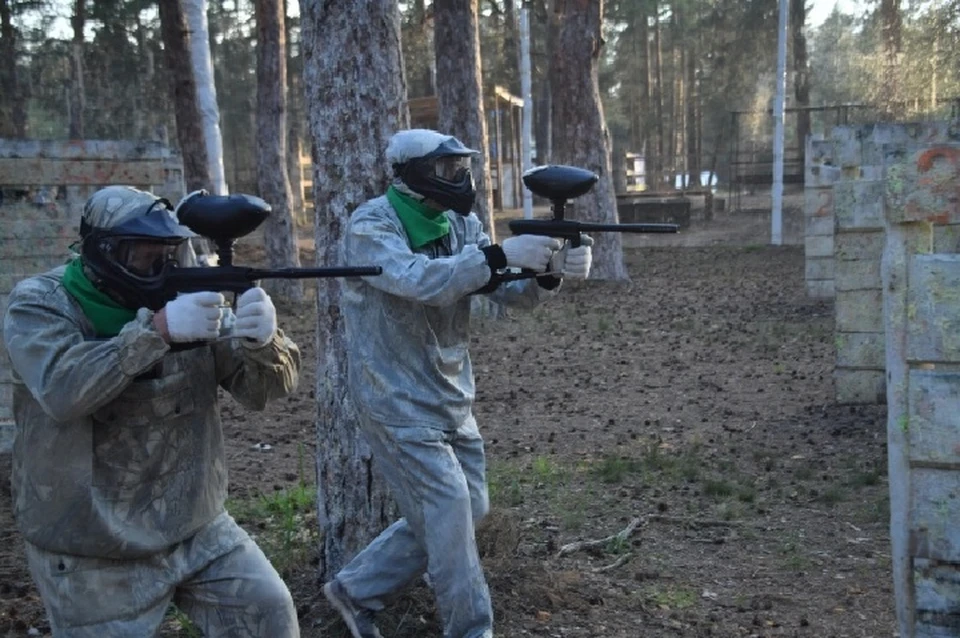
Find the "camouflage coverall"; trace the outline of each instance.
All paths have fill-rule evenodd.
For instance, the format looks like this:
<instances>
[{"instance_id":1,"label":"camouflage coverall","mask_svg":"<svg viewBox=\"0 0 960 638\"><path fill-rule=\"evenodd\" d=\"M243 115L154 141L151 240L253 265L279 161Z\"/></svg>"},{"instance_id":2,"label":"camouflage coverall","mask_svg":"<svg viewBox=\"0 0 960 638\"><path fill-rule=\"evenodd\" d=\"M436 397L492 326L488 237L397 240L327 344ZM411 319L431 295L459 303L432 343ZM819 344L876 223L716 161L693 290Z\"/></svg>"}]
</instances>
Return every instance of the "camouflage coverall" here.
<instances>
[{"instance_id":1,"label":"camouflage coverall","mask_svg":"<svg viewBox=\"0 0 960 638\"><path fill-rule=\"evenodd\" d=\"M361 428L403 515L336 575L345 592L359 605L374 610L382 608L385 599L426 571L436 595L445 638L475 638L493 636L490 597L475 543L475 524L489 511L483 443L472 413L474 381L468 350L471 294L487 285L491 272L481 248L491 243L476 215L464 217L448 211L450 234L413 252L401 222L385 196L365 203L354 212L344 239L347 264L377 263L383 267L382 276L346 281L342 301L346 328L350 390L359 412ZM531 280L504 283L489 295L496 301L507 306L530 308L556 293Z\"/></svg>"},{"instance_id":2,"label":"camouflage coverall","mask_svg":"<svg viewBox=\"0 0 960 638\"><path fill-rule=\"evenodd\" d=\"M268 401L289 394L298 384L300 354L295 344L278 331L272 342L259 349L248 349L233 338L174 352L154 329L151 312L143 308L115 337L94 341L92 325L60 283L63 267L19 282L11 294L2 334L14 368L14 412L17 429L13 452L12 493L17 524L27 543L27 558L56 636L105 638L154 635L172 600L209 636L299 636L297 618L289 591L258 547L224 510L227 476L217 394L219 385L250 410L262 410Z\"/></svg>"}]
</instances>

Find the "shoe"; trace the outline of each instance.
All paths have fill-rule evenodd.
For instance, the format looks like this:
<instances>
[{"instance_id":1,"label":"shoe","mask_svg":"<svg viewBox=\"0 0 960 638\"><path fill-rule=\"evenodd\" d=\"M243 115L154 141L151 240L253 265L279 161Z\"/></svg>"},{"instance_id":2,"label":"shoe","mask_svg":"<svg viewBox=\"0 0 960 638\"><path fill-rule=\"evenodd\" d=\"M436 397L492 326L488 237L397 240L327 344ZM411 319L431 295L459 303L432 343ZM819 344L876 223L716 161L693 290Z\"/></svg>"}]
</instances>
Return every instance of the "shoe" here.
<instances>
[{"instance_id":1,"label":"shoe","mask_svg":"<svg viewBox=\"0 0 960 638\"><path fill-rule=\"evenodd\" d=\"M334 579L323 586L322 591L329 602L341 615L353 638L383 638L373 621L374 614L372 610L357 606L346 593L338 581Z\"/></svg>"}]
</instances>

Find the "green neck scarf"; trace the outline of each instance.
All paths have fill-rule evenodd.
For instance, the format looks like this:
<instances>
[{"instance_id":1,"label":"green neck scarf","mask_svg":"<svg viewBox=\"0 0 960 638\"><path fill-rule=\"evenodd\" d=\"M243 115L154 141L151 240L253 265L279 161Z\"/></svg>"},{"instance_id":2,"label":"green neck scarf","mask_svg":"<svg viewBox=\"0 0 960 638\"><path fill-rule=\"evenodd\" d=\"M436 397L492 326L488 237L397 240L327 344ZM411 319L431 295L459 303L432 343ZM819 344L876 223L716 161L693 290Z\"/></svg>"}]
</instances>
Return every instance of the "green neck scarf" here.
<instances>
[{"instance_id":1,"label":"green neck scarf","mask_svg":"<svg viewBox=\"0 0 960 638\"><path fill-rule=\"evenodd\" d=\"M116 336L125 324L133 320L136 315L136 311L125 308L94 286L86 276L79 258L74 258L67 266L62 279L62 283L66 289L76 300L80 305L85 315L92 323L98 337L109 337Z\"/></svg>"},{"instance_id":2,"label":"green neck scarf","mask_svg":"<svg viewBox=\"0 0 960 638\"><path fill-rule=\"evenodd\" d=\"M386 194L387 198L397 214L408 236L412 248L417 249L435 240L445 236L449 233L449 221L442 211L438 211L390 186Z\"/></svg>"}]
</instances>

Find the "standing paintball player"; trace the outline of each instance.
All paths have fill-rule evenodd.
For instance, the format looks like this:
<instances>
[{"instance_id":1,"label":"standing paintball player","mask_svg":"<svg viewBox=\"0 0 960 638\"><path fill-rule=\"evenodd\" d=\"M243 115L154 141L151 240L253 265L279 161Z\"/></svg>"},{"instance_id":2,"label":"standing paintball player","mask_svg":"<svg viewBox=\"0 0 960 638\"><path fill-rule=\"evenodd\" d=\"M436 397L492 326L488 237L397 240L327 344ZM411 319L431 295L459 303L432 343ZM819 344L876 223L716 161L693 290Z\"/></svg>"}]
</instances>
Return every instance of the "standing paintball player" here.
<instances>
[{"instance_id":1,"label":"standing paintball player","mask_svg":"<svg viewBox=\"0 0 960 638\"><path fill-rule=\"evenodd\" d=\"M475 540L475 526L489 510L483 442L473 415L474 381L468 350L471 294L486 294L499 304L530 309L558 292L563 277L586 278L590 270L592 240L585 235L579 248L565 248L557 238L523 234L493 245L472 209L476 195L470 169L470 158L478 153L454 138L432 130L416 129L398 132L390 141L385 154L395 178L385 195L366 202L353 213L344 237L347 266L374 261L383 267L382 276L346 281L343 298L350 390L358 411L360 426L404 518L392 524L324 586L324 594L343 617L354 638L380 638L372 617L388 598L426 572L435 595L445 638L492 637L492 607ZM543 274L534 278L503 283L497 273L508 267L529 269Z\"/></svg>"},{"instance_id":2,"label":"standing paintball player","mask_svg":"<svg viewBox=\"0 0 960 638\"><path fill-rule=\"evenodd\" d=\"M179 224L167 201L130 187L110 186L95 193L85 204L81 223L80 256L66 265L22 281L12 290L2 332L14 373L15 441L13 451L12 490L16 523L25 540L28 566L44 603L55 637L104 638L155 635L172 601L208 636L297 638L300 630L290 592L260 549L224 509L227 475L217 393L220 386L248 409L263 410L267 402L290 394L298 384L300 357L298 347L278 330L274 305L262 288L254 287L238 297L235 315L224 307L224 295L213 291L184 294L164 304L152 303L146 292L172 260L188 266L190 230Z\"/></svg>"}]
</instances>

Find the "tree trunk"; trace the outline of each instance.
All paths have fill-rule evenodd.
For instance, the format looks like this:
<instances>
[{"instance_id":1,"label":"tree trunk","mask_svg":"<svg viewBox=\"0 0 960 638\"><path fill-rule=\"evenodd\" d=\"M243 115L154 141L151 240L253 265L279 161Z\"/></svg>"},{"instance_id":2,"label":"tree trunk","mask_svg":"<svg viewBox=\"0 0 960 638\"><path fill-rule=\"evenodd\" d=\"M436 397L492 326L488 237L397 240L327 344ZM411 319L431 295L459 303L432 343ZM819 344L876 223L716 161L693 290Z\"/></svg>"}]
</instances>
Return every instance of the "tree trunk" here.
<instances>
[{"instance_id":1,"label":"tree trunk","mask_svg":"<svg viewBox=\"0 0 960 638\"><path fill-rule=\"evenodd\" d=\"M666 139L668 164L668 173L667 190L675 189L678 175L681 141L683 130L682 121L683 77L680 70L683 66L680 53L679 3L672 3L670 13L669 38L669 68L672 74L668 104L668 134Z\"/></svg>"},{"instance_id":2,"label":"tree trunk","mask_svg":"<svg viewBox=\"0 0 960 638\"><path fill-rule=\"evenodd\" d=\"M618 223L608 137L598 86L598 68L603 42L601 36L603 0L556 0L555 4L559 21L558 36L552 58L551 79L553 102L553 129L563 133L555 137L552 162L560 164L571 164L596 172L601 178L591 192L575 200L573 208L582 220ZM617 233L600 233L595 236L594 263L591 276L598 279L627 280L628 276L623 261L621 236Z\"/></svg>"},{"instance_id":3,"label":"tree trunk","mask_svg":"<svg viewBox=\"0 0 960 638\"><path fill-rule=\"evenodd\" d=\"M215 82L207 14L208 0L183 0L186 18L189 26L191 59L196 83L198 106L204 134L204 142L207 154L207 161L212 193L223 195L228 193L225 175L220 118Z\"/></svg>"},{"instance_id":4,"label":"tree trunk","mask_svg":"<svg viewBox=\"0 0 960 638\"><path fill-rule=\"evenodd\" d=\"M267 262L270 268L296 267L300 265L296 228L290 210L292 195L287 171L286 82L286 66L284 17L281 0L257 0L255 7L257 30L257 105L256 150L257 180L260 196L273 206L264 228L264 239ZM272 279L264 281L263 285L272 295L289 302L299 302L304 298L301 280Z\"/></svg>"},{"instance_id":5,"label":"tree trunk","mask_svg":"<svg viewBox=\"0 0 960 638\"><path fill-rule=\"evenodd\" d=\"M183 159L185 184L188 192L199 189L212 189L203 130L197 105L197 90L190 55L190 39L182 7L181 0L160 0L158 4L165 55L171 83L178 142Z\"/></svg>"},{"instance_id":6,"label":"tree trunk","mask_svg":"<svg viewBox=\"0 0 960 638\"><path fill-rule=\"evenodd\" d=\"M84 135L84 110L85 102L83 58L84 48L85 0L76 0L74 6L74 12L71 18L71 24L73 31L73 37L71 45L70 87L69 100L69 126L68 135L70 139L82 139Z\"/></svg>"},{"instance_id":7,"label":"tree trunk","mask_svg":"<svg viewBox=\"0 0 960 638\"><path fill-rule=\"evenodd\" d=\"M150 104L149 93L155 84L157 73L155 56L152 49L148 44L144 26L137 15L134 19L133 37L136 43L136 50L142 62L142 72L134 79L135 91L135 99L142 104ZM155 113L146 113L144 109L136 109L133 115L133 126L134 136L141 139L159 140L166 135L165 130Z\"/></svg>"},{"instance_id":8,"label":"tree trunk","mask_svg":"<svg viewBox=\"0 0 960 638\"><path fill-rule=\"evenodd\" d=\"M516 0L503 0L503 29L504 39L503 43L504 51L503 62L506 67L503 71L504 83L512 94L517 95L521 94L520 77L521 60L520 41L519 16Z\"/></svg>"},{"instance_id":9,"label":"tree trunk","mask_svg":"<svg viewBox=\"0 0 960 638\"><path fill-rule=\"evenodd\" d=\"M895 119L900 118L905 110L900 89L899 66L899 58L902 48L902 23L900 7L901 0L880 0L880 13L882 40L881 44L882 48L883 69L882 74L882 94L888 102L886 109L889 116Z\"/></svg>"},{"instance_id":10,"label":"tree trunk","mask_svg":"<svg viewBox=\"0 0 960 638\"><path fill-rule=\"evenodd\" d=\"M305 92L313 151L317 260L320 265L342 264L341 237L348 217L363 201L384 194L392 176L383 158L389 138L399 129L408 127L400 43L398 0L370 0L366 3L301 0ZM357 429L355 411L348 396L343 322L340 313L341 283L336 279L320 279L317 290L318 325L317 426L318 517L324 540L319 567L321 579L334 574L393 519L395 509L381 480L373 474L371 452Z\"/></svg>"},{"instance_id":11,"label":"tree trunk","mask_svg":"<svg viewBox=\"0 0 960 638\"><path fill-rule=\"evenodd\" d=\"M531 11L531 16L539 16L544 25L545 35L542 40L544 44L540 73L533 71L534 78L540 79L537 99L534 100L535 120L534 133L536 150L533 160L534 165L543 165L551 162L552 129L552 112L550 78L550 70L553 44L556 33L556 22L553 9L553 0L544 0L537 5L536 11ZM531 32L531 47L535 46L537 40Z\"/></svg>"},{"instance_id":12,"label":"tree trunk","mask_svg":"<svg viewBox=\"0 0 960 638\"><path fill-rule=\"evenodd\" d=\"M795 106L803 108L809 106L810 98L810 91L806 41L804 30L806 16L805 5L805 0L790 0L790 22L793 58L795 101ZM796 113L796 137L799 154L800 167L805 165L805 141L810 132L811 126L811 117L809 111L801 110Z\"/></svg>"},{"instance_id":13,"label":"tree trunk","mask_svg":"<svg viewBox=\"0 0 960 638\"><path fill-rule=\"evenodd\" d=\"M292 20L285 20L286 42L285 52L287 63L287 114L287 166L292 198L290 202L291 212L296 225L306 224L308 220L304 206L301 159L302 155L303 119L301 74L297 65L298 60L293 57L291 41ZM284 16L287 15L286 7L289 1L284 0Z\"/></svg>"},{"instance_id":14,"label":"tree trunk","mask_svg":"<svg viewBox=\"0 0 960 638\"><path fill-rule=\"evenodd\" d=\"M22 138L26 136L26 110L17 67L17 34L12 22L11 8L8 0L0 0L0 55L2 59L0 63L0 137Z\"/></svg>"},{"instance_id":15,"label":"tree trunk","mask_svg":"<svg viewBox=\"0 0 960 638\"><path fill-rule=\"evenodd\" d=\"M438 76L444 79L438 83L437 92L439 114L438 125L440 132L456 136L464 145L482 152L471 161L477 191L477 199L474 209L491 238L495 242L492 190L489 168L489 149L483 93L478 22L478 0L448 0L434 4L435 54Z\"/></svg>"},{"instance_id":16,"label":"tree trunk","mask_svg":"<svg viewBox=\"0 0 960 638\"><path fill-rule=\"evenodd\" d=\"M663 98L663 76L661 46L661 29L659 13L659 2L654 2L654 35L652 45L652 53L653 65L651 71L651 91L652 111L654 115L653 132L654 157L652 162L648 163L652 180L647 185L656 192L662 189L664 158Z\"/></svg>"},{"instance_id":17,"label":"tree trunk","mask_svg":"<svg viewBox=\"0 0 960 638\"><path fill-rule=\"evenodd\" d=\"M654 121L649 106L651 102L651 61L649 39L649 18L646 11L642 11L638 21L639 41L637 45L638 53L643 56L640 77L640 96L639 96L637 129L640 136L635 150L642 154L644 162L643 184L650 189L650 169L652 165L653 147L653 125Z\"/></svg>"},{"instance_id":18,"label":"tree trunk","mask_svg":"<svg viewBox=\"0 0 960 638\"><path fill-rule=\"evenodd\" d=\"M686 78L686 105L685 122L686 132L685 136L687 160L687 172L689 176L689 186L693 188L701 187L701 159L699 149L698 113L700 108L700 88L697 70L697 63L699 59L699 41L694 37L689 37L690 44L686 51L686 66L685 70Z\"/></svg>"}]
</instances>

